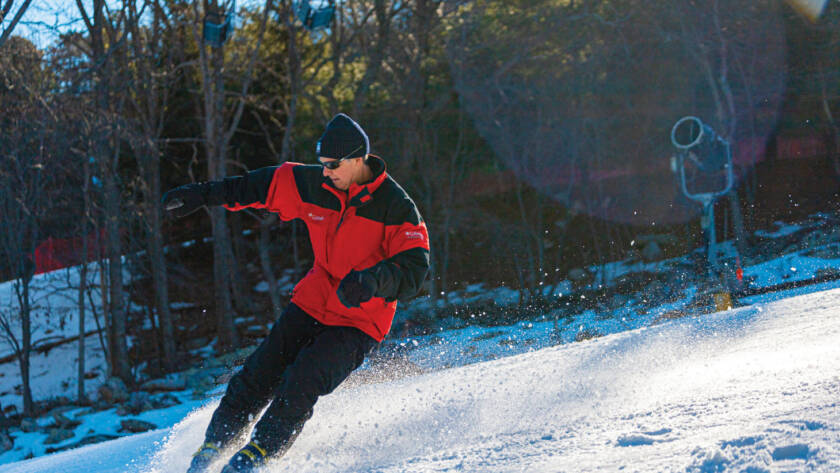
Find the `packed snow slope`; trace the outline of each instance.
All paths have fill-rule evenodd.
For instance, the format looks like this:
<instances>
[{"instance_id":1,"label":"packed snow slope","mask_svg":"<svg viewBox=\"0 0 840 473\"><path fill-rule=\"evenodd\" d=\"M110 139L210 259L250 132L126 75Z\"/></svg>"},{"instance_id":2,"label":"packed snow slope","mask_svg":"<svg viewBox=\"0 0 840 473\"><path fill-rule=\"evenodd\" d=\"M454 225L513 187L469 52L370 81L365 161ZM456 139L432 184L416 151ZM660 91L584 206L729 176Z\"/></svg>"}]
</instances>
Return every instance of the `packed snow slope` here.
<instances>
[{"instance_id":1,"label":"packed snow slope","mask_svg":"<svg viewBox=\"0 0 840 473\"><path fill-rule=\"evenodd\" d=\"M698 317L684 318L655 326L379 384L344 387L319 401L315 414L288 455L266 466L265 472L464 472L721 471L839 471L840 463L840 288ZM191 413L172 429L163 429L0 467L1 472L54 473L130 472L183 473L202 436L215 402Z\"/></svg>"}]
</instances>

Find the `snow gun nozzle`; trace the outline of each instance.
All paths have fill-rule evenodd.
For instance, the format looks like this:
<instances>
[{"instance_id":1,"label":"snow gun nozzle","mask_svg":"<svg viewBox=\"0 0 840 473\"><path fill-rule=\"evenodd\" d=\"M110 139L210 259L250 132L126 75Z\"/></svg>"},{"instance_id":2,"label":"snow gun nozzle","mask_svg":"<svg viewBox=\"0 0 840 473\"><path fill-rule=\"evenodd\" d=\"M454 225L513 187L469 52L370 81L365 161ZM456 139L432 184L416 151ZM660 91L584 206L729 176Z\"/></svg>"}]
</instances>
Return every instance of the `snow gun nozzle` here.
<instances>
[{"instance_id":1,"label":"snow gun nozzle","mask_svg":"<svg viewBox=\"0 0 840 473\"><path fill-rule=\"evenodd\" d=\"M183 200L179 199L173 199L173 200L167 203L166 206L166 210L169 211L182 207L184 204Z\"/></svg>"}]
</instances>

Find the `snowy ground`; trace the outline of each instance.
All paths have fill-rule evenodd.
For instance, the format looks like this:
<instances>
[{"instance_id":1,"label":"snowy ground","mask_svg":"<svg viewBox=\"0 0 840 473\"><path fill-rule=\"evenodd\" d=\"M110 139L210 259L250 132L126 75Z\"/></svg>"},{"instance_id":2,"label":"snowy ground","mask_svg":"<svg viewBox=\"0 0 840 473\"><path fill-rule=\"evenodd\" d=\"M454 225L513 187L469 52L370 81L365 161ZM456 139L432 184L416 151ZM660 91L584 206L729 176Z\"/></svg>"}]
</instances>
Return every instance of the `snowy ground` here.
<instances>
[{"instance_id":1,"label":"snowy ground","mask_svg":"<svg viewBox=\"0 0 840 473\"><path fill-rule=\"evenodd\" d=\"M840 383L840 311L834 310L840 300L840 282L831 282L740 299L748 306L732 311L657 324L662 313L683 308L693 297L690 287L679 301L642 311L632 301L610 313L583 312L566 318L555 328L552 315L503 327L469 327L399 340L410 360L426 374L384 373L393 381L371 385L352 381L319 402L314 416L289 454L266 471L400 472L405 471L747 471L840 471L840 411L837 406ZM130 416L163 428L44 457L46 433L13 431L16 448L0 455L0 472L182 472L198 443L217 399L194 400L189 392L174 393L183 404ZM35 277L36 341L76 335L72 298L73 270ZM783 256L745 269L745 276L761 287L815 276L840 267L835 244ZM75 393L75 342L33 356L33 385L37 399ZM90 413L78 407L63 414L81 422L74 437L53 446L69 445L90 434L118 435L121 419L113 410ZM4 406L19 404L17 363L0 364L0 399ZM505 288L489 290L477 284L449 297L464 301L492 298L501 303L516 301L517 293ZM617 262L607 266L607 280L632 271L668 271L676 260L646 264ZM95 337L88 337L88 372L104 373ZM14 307L11 282L0 284L0 307ZM608 336L579 343L570 343L583 330ZM0 342L0 353L9 353L9 346ZM94 389L101 381L89 380L88 387ZM569 291L568 283L552 289ZM38 457L20 462L26 455Z\"/></svg>"},{"instance_id":2,"label":"snowy ground","mask_svg":"<svg viewBox=\"0 0 840 473\"><path fill-rule=\"evenodd\" d=\"M641 309L634 300L611 312L588 310L572 316L564 316L560 330L555 331L552 314L545 314L544 320L532 320L505 327L468 327L426 336L395 340L405 345L411 361L427 371L493 359L574 341L580 331L605 335L648 326L666 312L683 308L695 296L690 287L680 300L651 309ZM33 328L33 344L37 346L59 339L68 339L78 335L77 289L80 280L78 267L35 276L32 282ZM777 257L757 265L744 267L744 277L758 287L814 278L823 271L840 269L840 259L833 257L814 257L813 253L840 254L835 243ZM47 353L32 353L31 383L34 399L39 400L61 397L75 398L76 392L77 366L77 345L74 341L54 348ZM22 408L19 367L16 361L0 363L0 404L4 409L14 405L19 412ZM86 381L88 396L95 397L97 387L104 382L106 368L99 338L95 335L86 336L86 372L91 378ZM492 299L501 305L515 304L519 293L506 287L492 289L474 285L449 295L450 303L456 303ZM670 272L680 259L643 264L619 261L589 270L605 272L601 279L608 281L633 271ZM20 329L15 314L19 310L13 281L0 283L0 316L10 321L14 337L20 340ZM86 303L86 332L97 327L93 309L102 307L98 291L93 289ZM784 237L804 227L779 223L775 232L759 232L764 237ZM781 292L775 298L840 286L836 282ZM12 343L0 332L0 356L13 355ZM98 288L98 271L95 264L90 264L88 285ZM0 464L21 459L23 452L0 454ZM732 257L735 251L730 241L719 244L723 257ZM570 293L571 283L565 281L552 288L555 292ZM428 300L416 299L411 305L419 311L428 306ZM281 283L286 291L293 283L289 274L284 274ZM43 453L44 448L35 448L30 451L36 456ZM818 214L813 217L818 223L829 218ZM743 298L744 303L767 299ZM173 308L184 303L173 302ZM127 272L124 279L131 280ZM833 224L823 223L824 228Z\"/></svg>"},{"instance_id":3,"label":"snowy ground","mask_svg":"<svg viewBox=\"0 0 840 473\"><path fill-rule=\"evenodd\" d=\"M688 318L599 338L397 380L342 389L322 399L293 449L282 459L268 466L265 471L337 472L516 471L543 472L568 471L837 471L840 467L840 313L840 288L693 318ZM194 411L176 426L0 467L1 472L135 472L162 473L185 471L191 451L200 443L213 403Z\"/></svg>"}]
</instances>

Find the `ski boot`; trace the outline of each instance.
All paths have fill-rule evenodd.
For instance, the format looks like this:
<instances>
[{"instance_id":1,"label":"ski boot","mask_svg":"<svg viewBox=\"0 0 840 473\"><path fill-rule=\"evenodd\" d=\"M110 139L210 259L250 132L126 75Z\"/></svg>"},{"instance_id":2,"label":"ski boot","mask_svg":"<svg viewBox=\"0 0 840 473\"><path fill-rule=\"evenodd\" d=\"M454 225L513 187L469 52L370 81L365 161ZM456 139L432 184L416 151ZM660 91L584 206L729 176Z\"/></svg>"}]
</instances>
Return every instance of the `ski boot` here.
<instances>
[{"instance_id":1,"label":"ski boot","mask_svg":"<svg viewBox=\"0 0 840 473\"><path fill-rule=\"evenodd\" d=\"M187 473L206 473L210 464L218 458L220 453L216 444L209 442L205 442L193 456L190 466L187 471Z\"/></svg>"},{"instance_id":2,"label":"ski boot","mask_svg":"<svg viewBox=\"0 0 840 473\"><path fill-rule=\"evenodd\" d=\"M266 451L255 442L252 441L241 449L232 457L227 465L223 468L221 473L251 473L256 472L258 468L262 466L266 460Z\"/></svg>"}]
</instances>

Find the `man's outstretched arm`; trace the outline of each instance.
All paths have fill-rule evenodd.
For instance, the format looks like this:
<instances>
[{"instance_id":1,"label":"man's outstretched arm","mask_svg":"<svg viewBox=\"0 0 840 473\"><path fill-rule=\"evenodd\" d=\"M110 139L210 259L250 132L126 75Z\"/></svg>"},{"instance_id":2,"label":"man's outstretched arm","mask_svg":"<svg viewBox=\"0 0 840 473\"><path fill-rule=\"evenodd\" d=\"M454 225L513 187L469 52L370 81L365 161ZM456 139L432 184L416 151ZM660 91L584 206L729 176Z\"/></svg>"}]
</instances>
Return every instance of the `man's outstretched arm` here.
<instances>
[{"instance_id":1,"label":"man's outstretched arm","mask_svg":"<svg viewBox=\"0 0 840 473\"><path fill-rule=\"evenodd\" d=\"M168 191L162 198L163 207L173 216L180 217L190 214L202 206L224 205L231 210L239 210L250 207L257 208L266 208L282 214L289 214L294 207L296 194L291 163L280 166L263 167L241 176L229 177L220 180L187 184ZM295 217L292 215L286 215L286 219Z\"/></svg>"}]
</instances>

